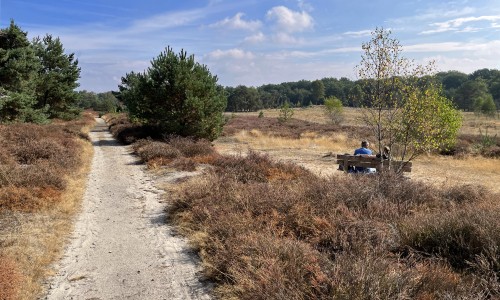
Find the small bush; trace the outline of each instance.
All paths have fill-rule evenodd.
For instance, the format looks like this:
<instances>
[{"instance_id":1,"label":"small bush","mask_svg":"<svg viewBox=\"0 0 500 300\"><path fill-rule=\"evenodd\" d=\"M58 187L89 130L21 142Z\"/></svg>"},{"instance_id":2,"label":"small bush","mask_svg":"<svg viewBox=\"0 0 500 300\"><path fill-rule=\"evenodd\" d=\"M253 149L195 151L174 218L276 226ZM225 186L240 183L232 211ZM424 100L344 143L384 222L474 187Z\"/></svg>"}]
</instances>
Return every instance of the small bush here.
<instances>
[{"instance_id":1,"label":"small bush","mask_svg":"<svg viewBox=\"0 0 500 300\"><path fill-rule=\"evenodd\" d=\"M500 237L498 233L500 229L500 211L497 209L489 211L482 208L473 207L465 209L416 216L401 223L400 229L402 241L402 245L410 248L430 257L442 257L456 270L476 269L480 266L488 265L491 270L498 275L500 271ZM500 290L496 289L496 295L500 295ZM500 282L497 282L497 288L500 288Z\"/></svg>"},{"instance_id":2,"label":"small bush","mask_svg":"<svg viewBox=\"0 0 500 300\"><path fill-rule=\"evenodd\" d=\"M205 139L201 139L195 140L194 138L190 137L171 136L167 138L167 143L181 152L183 156L187 157L191 157L211 155L215 152L211 144L211 142Z\"/></svg>"},{"instance_id":3,"label":"small bush","mask_svg":"<svg viewBox=\"0 0 500 300\"><path fill-rule=\"evenodd\" d=\"M186 171L191 172L196 170L197 164L193 159L184 157L181 157L176 159L172 162L171 166L178 170L182 171Z\"/></svg>"},{"instance_id":4,"label":"small bush","mask_svg":"<svg viewBox=\"0 0 500 300\"><path fill-rule=\"evenodd\" d=\"M253 181L260 182L266 182L270 180L286 180L295 179L302 175L310 174L309 172L303 168L289 163L280 163L272 162L270 158L266 155L259 154L253 151L249 151L246 157L240 156L221 156L212 163L216 167L216 172L235 179L244 183Z\"/></svg>"},{"instance_id":5,"label":"small bush","mask_svg":"<svg viewBox=\"0 0 500 300\"><path fill-rule=\"evenodd\" d=\"M135 147L135 152L144 162L148 162L154 159L162 158L166 161L172 160L181 156L182 153L179 150L164 142L151 141L146 143L142 142L142 147Z\"/></svg>"}]
</instances>

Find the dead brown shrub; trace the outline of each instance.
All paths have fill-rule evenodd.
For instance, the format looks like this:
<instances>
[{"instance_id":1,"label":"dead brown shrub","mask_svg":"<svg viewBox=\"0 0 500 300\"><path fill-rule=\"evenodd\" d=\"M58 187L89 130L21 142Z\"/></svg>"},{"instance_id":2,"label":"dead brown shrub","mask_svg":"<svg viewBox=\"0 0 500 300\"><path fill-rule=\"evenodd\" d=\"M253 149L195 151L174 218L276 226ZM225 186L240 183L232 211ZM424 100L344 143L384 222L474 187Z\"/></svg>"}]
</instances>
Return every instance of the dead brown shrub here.
<instances>
[{"instance_id":1,"label":"dead brown shrub","mask_svg":"<svg viewBox=\"0 0 500 300\"><path fill-rule=\"evenodd\" d=\"M177 149L168 144L163 142L153 141L143 142L141 146L134 147L136 153L145 163L151 160L160 158L166 161L172 160L181 156L181 152Z\"/></svg>"},{"instance_id":2,"label":"dead brown shrub","mask_svg":"<svg viewBox=\"0 0 500 300\"><path fill-rule=\"evenodd\" d=\"M311 173L303 168L293 164L289 163L274 162L266 155L260 154L254 151L249 151L246 156L219 156L212 164L217 172L233 178L244 183L253 181L260 182L267 182L271 180L291 180L299 178L301 176L306 176Z\"/></svg>"},{"instance_id":3,"label":"dead brown shrub","mask_svg":"<svg viewBox=\"0 0 500 300\"><path fill-rule=\"evenodd\" d=\"M500 223L498 213L492 213L481 218L473 213L466 213L470 204L493 203L491 195L471 186L460 191L453 189L440 189L390 173L371 176L348 176L320 178L293 165L273 162L269 157L250 152L247 156L222 156L213 163L214 167L206 179L188 181L173 200L170 211L173 221L183 226L183 231L192 235L206 267L206 275L218 283L217 293L223 298L262 299L359 299L390 298L425 299L446 298L475 299L499 294L494 287L498 285L498 261L500 242L495 236ZM462 212L451 219L447 211ZM445 219L462 220L460 226ZM458 261L469 261L464 266L457 265ZM421 216L436 216L428 221Z\"/></svg>"},{"instance_id":4,"label":"dead brown shrub","mask_svg":"<svg viewBox=\"0 0 500 300\"><path fill-rule=\"evenodd\" d=\"M176 159L171 163L171 166L175 168L176 170L185 171L191 172L196 170L197 164L197 162L190 158L185 157L181 157Z\"/></svg>"},{"instance_id":5,"label":"dead brown shrub","mask_svg":"<svg viewBox=\"0 0 500 300\"><path fill-rule=\"evenodd\" d=\"M13 300L18 299L18 295L22 278L21 273L15 261L11 258L1 255L0 256L0 299L5 300Z\"/></svg>"},{"instance_id":6,"label":"dead brown shrub","mask_svg":"<svg viewBox=\"0 0 500 300\"><path fill-rule=\"evenodd\" d=\"M200 139L196 140L190 137L171 136L166 139L168 144L177 149L181 152L183 156L188 157L204 156L211 155L215 152L211 144L211 142L205 139Z\"/></svg>"}]
</instances>

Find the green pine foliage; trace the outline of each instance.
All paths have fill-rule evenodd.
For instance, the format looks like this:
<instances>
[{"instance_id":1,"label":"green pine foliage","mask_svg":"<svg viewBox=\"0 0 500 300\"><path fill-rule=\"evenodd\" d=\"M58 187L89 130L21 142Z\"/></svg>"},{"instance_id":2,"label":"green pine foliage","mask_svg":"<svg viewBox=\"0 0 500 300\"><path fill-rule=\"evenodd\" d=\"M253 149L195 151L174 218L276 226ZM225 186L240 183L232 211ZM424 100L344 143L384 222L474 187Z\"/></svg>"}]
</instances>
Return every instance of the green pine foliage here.
<instances>
[{"instance_id":1,"label":"green pine foliage","mask_svg":"<svg viewBox=\"0 0 500 300\"><path fill-rule=\"evenodd\" d=\"M33 42L29 41L26 33L12 20L8 28L0 29L0 123L27 122L46 123L49 117L55 117L69 119L73 118L79 114L79 110L75 108L76 94L74 89L78 86L77 82L81 70L77 67L78 61L74 59L74 54L66 55L59 39L48 35L44 39L36 38Z\"/></svg>"},{"instance_id":2,"label":"green pine foliage","mask_svg":"<svg viewBox=\"0 0 500 300\"><path fill-rule=\"evenodd\" d=\"M143 73L128 73L122 79L122 83L119 87L118 97L128 108L131 119L159 128L166 134L174 134L199 138L204 138L212 140L218 137L221 132L223 124L223 113L227 104L227 98L222 87L217 84L217 77L211 74L207 67L196 62L193 55L188 56L183 49L178 55L168 46L165 51L151 61L151 66Z\"/></svg>"},{"instance_id":3,"label":"green pine foliage","mask_svg":"<svg viewBox=\"0 0 500 300\"><path fill-rule=\"evenodd\" d=\"M80 76L80 69L78 66L78 60L74 59L74 54L65 54L63 46L59 38L54 38L50 35L47 35L42 39L38 37L34 39L33 44L37 56L40 60L42 66L38 71L38 79L36 85L36 97L37 101L36 108L42 108L47 107L51 117L65 118L72 118L72 113L78 115L79 111L76 107L78 96L74 90L80 85L76 82Z\"/></svg>"},{"instance_id":4,"label":"green pine foliage","mask_svg":"<svg viewBox=\"0 0 500 300\"><path fill-rule=\"evenodd\" d=\"M291 119L294 113L294 111L289 102L285 102L280 108L280 112L279 114L278 121L282 123L286 122Z\"/></svg>"}]
</instances>

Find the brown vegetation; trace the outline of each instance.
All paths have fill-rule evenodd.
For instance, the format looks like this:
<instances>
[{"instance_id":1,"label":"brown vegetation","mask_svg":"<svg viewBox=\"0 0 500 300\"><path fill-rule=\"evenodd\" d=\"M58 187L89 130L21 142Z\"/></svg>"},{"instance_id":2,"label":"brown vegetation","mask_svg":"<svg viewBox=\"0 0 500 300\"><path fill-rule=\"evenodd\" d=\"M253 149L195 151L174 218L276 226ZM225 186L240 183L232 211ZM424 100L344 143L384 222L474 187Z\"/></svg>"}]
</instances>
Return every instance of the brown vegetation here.
<instances>
[{"instance_id":1,"label":"brown vegetation","mask_svg":"<svg viewBox=\"0 0 500 300\"><path fill-rule=\"evenodd\" d=\"M0 299L5 300L14 300L18 298L19 288L22 278L22 276L15 260L11 258L4 256L0 255Z\"/></svg>"},{"instance_id":2,"label":"brown vegetation","mask_svg":"<svg viewBox=\"0 0 500 300\"><path fill-rule=\"evenodd\" d=\"M454 184L439 185L389 174L371 176L355 175L319 176L295 164L278 161L252 150L240 155L222 155L215 153L208 143L192 158L182 150L187 146L197 148L195 140L183 139L181 144L167 143L141 139L133 148L147 162L188 170L196 169L196 163L210 163L205 175L192 178L175 186L169 185L170 217L191 240L203 260L207 277L217 283L216 294L222 299L400 299L487 299L500 297L500 241L497 236L500 226L500 205L498 195L477 184L466 185ZM293 120L282 124L273 118L243 117L239 116L228 120L221 143L245 142L248 148L267 142L265 146L282 147L280 154L317 148L322 150L332 147L338 152L352 150L351 140L358 140L365 133L360 126L341 127ZM457 145L467 145L452 154L456 163L470 156L489 156L477 147L486 145L498 147L496 136L462 135ZM434 156L432 165L443 168L439 161L445 158ZM434 171L423 175L436 182ZM331 140L330 145L321 146L325 138Z\"/></svg>"},{"instance_id":3,"label":"brown vegetation","mask_svg":"<svg viewBox=\"0 0 500 300\"><path fill-rule=\"evenodd\" d=\"M182 226L187 234L191 235L204 261L208 277L220 283L216 293L223 298L260 299L303 299L344 298L348 299L401 298L423 299L444 297L470 299L500 295L498 276L500 270L498 263L500 241L496 233L500 227L500 208L495 195L475 187L437 189L421 183L388 174L377 176L352 176L320 178L294 165L273 162L265 156L250 152L246 157L223 157L206 178L197 178L186 182L173 201L170 211L176 223ZM277 171L287 175L276 180L269 176Z\"/></svg>"},{"instance_id":4,"label":"brown vegetation","mask_svg":"<svg viewBox=\"0 0 500 300\"><path fill-rule=\"evenodd\" d=\"M92 115L86 115L81 120L69 122L55 121L48 125L20 124L0 125L0 139L2 146L0 153L0 280L0 299L34 299L41 292L43 279L49 274L49 265L57 256L62 247L62 241L71 228L71 218L76 210L83 191L84 179L84 161L91 159L90 144L84 128L88 128L93 122Z\"/></svg>"}]
</instances>

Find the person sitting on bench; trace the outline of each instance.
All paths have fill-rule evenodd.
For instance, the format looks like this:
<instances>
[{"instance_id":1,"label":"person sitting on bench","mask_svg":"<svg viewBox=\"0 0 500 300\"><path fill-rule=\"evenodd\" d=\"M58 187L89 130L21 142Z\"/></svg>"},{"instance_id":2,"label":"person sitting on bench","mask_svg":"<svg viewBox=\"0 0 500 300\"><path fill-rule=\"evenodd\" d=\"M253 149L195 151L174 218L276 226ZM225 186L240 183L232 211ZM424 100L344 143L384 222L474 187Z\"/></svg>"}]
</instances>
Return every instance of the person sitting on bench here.
<instances>
[{"instance_id":1,"label":"person sitting on bench","mask_svg":"<svg viewBox=\"0 0 500 300\"><path fill-rule=\"evenodd\" d=\"M354 151L354 155L372 156L373 155L372 151L369 148L370 145L368 141L367 140L363 140L361 143L361 148L359 148ZM373 173L377 171L375 170L377 169L373 168L355 167L355 172L358 173Z\"/></svg>"}]
</instances>

